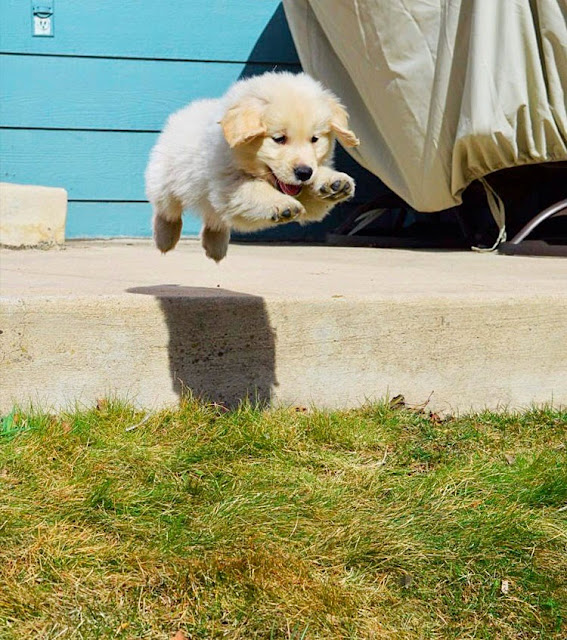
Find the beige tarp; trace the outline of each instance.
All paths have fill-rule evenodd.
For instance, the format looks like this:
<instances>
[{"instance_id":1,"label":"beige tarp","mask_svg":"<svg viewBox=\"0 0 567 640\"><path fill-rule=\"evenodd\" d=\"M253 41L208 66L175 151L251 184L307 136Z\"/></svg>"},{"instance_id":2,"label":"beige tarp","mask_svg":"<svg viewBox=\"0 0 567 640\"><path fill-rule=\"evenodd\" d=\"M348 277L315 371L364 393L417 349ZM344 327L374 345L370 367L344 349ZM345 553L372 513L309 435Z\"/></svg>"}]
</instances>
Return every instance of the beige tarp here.
<instances>
[{"instance_id":1,"label":"beige tarp","mask_svg":"<svg viewBox=\"0 0 567 640\"><path fill-rule=\"evenodd\" d=\"M436 211L460 204L462 191L472 181L494 171L523 164L567 160L567 0L284 0L284 7L303 68L338 94L350 111L352 127L362 142L359 148L347 151L419 212ZM502 217L493 199L491 206L496 218Z\"/></svg>"}]
</instances>

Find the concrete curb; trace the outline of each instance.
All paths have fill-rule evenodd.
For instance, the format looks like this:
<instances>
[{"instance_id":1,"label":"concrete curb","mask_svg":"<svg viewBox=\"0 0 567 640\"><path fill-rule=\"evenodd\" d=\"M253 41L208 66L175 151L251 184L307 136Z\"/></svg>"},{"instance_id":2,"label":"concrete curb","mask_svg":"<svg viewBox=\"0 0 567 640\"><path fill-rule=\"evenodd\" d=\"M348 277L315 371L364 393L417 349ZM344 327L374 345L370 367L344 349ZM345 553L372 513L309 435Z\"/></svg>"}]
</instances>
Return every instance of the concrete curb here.
<instances>
[{"instance_id":1,"label":"concrete curb","mask_svg":"<svg viewBox=\"0 0 567 640\"><path fill-rule=\"evenodd\" d=\"M350 407L402 393L413 404L425 403L431 395L429 406L439 411L462 412L471 409L521 408L535 403L567 404L567 342L562 332L567 314L567 305L548 298L524 303L460 303L436 300L421 304L364 300L348 301L272 300L220 290L211 296L194 295L190 290L175 293L146 289L127 297L37 299L4 301L1 319L3 348L1 410L8 411L14 402L56 408L72 406L76 402L92 405L99 396L118 396L145 407L156 407L175 403L185 387L213 401L232 407L248 395L263 402L305 406Z\"/></svg>"},{"instance_id":2,"label":"concrete curb","mask_svg":"<svg viewBox=\"0 0 567 640\"><path fill-rule=\"evenodd\" d=\"M319 247L231 246L228 259L218 266L206 259L197 243L184 243L172 255L160 256L149 243L73 243L58 251L1 251L3 297L0 315L0 411L32 402L43 408L67 408L78 402L91 406L101 396L115 396L149 408L175 404L185 389L231 407L247 396L273 404L330 407L350 407L402 393L409 403L447 412L505 408L515 409L543 403L567 404L567 262L560 259L508 258L467 253L383 251Z\"/></svg>"}]
</instances>

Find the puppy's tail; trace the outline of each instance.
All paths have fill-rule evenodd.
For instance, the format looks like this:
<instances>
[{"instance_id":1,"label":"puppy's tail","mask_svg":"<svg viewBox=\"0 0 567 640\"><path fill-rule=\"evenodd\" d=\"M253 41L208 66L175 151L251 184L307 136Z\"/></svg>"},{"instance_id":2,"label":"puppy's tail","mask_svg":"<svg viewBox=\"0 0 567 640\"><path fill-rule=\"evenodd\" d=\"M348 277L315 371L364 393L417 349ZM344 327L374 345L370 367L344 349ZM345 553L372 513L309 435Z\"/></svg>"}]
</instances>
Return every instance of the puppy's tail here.
<instances>
[{"instance_id":1,"label":"puppy's tail","mask_svg":"<svg viewBox=\"0 0 567 640\"><path fill-rule=\"evenodd\" d=\"M174 248L178 242L181 235L182 227L182 206L176 201L169 201L167 206L161 205L154 205L153 230L153 235L156 246L163 253L164 253Z\"/></svg>"}]
</instances>

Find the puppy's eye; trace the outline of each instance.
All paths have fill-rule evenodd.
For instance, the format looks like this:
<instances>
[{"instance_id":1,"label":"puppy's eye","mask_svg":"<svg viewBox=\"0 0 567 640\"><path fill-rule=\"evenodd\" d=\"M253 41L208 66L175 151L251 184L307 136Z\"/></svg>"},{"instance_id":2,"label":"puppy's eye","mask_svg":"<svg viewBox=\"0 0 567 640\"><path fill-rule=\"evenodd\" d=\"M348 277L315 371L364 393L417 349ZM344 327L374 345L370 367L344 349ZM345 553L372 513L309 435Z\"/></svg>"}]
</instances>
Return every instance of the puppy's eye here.
<instances>
[{"instance_id":1,"label":"puppy's eye","mask_svg":"<svg viewBox=\"0 0 567 640\"><path fill-rule=\"evenodd\" d=\"M318 141L319 137L315 136L314 135L311 139L311 143L316 143Z\"/></svg>"},{"instance_id":2,"label":"puppy's eye","mask_svg":"<svg viewBox=\"0 0 567 640\"><path fill-rule=\"evenodd\" d=\"M287 141L287 137L284 135L280 135L282 136L274 136L272 139L278 144L285 144Z\"/></svg>"}]
</instances>

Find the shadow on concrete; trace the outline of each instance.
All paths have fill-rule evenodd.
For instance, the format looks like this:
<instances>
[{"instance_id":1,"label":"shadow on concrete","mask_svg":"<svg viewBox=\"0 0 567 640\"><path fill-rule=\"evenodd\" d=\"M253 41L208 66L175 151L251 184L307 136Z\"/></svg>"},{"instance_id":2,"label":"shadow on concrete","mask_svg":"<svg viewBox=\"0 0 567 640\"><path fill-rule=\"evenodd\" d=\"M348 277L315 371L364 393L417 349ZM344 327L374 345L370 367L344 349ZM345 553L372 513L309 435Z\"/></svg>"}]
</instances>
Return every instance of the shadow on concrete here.
<instances>
[{"instance_id":1,"label":"shadow on concrete","mask_svg":"<svg viewBox=\"0 0 567 640\"><path fill-rule=\"evenodd\" d=\"M233 409L246 398L261 405L270 404L273 387L277 384L275 376L275 340L263 299L257 296L216 288L190 287L174 285L158 285L127 289L129 293L154 296L159 302L169 331L168 351L170 374L173 388L180 398L189 392L205 401L214 402Z\"/></svg>"}]
</instances>

